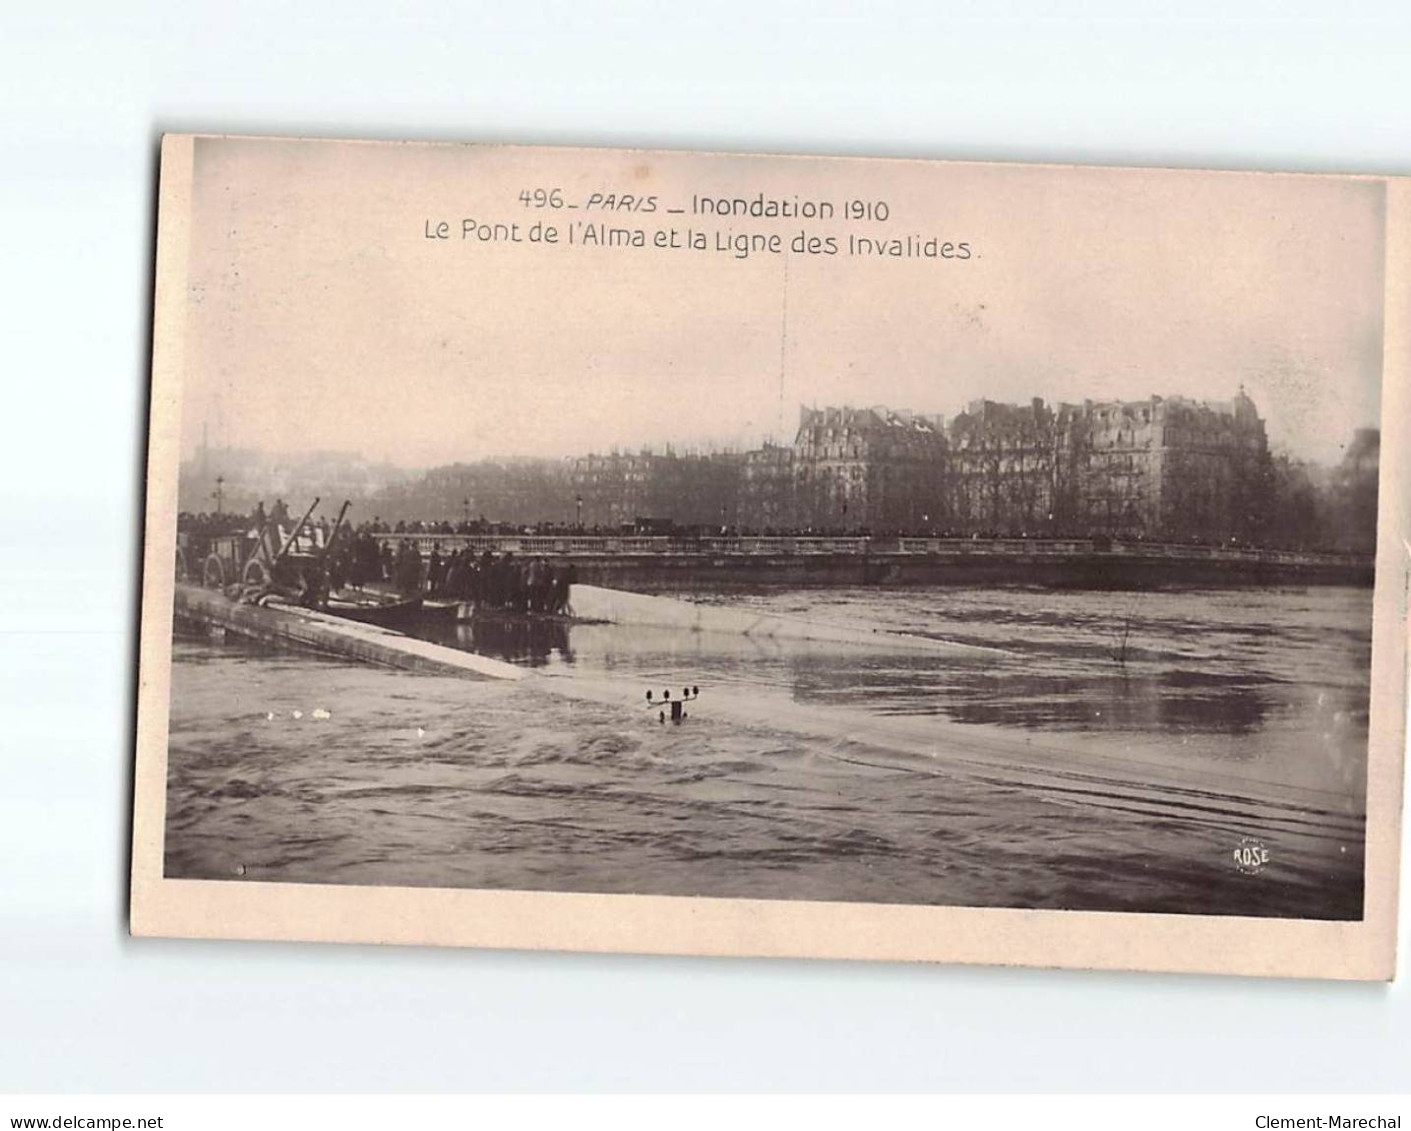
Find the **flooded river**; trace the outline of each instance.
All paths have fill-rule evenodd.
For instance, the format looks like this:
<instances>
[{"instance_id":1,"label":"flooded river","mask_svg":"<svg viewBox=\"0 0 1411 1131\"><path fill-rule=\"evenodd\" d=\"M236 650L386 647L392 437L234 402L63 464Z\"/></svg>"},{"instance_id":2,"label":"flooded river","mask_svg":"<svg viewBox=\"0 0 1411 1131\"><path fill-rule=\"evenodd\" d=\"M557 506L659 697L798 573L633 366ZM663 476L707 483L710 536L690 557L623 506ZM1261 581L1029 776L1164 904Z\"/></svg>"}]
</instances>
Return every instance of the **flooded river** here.
<instances>
[{"instance_id":1,"label":"flooded river","mask_svg":"<svg viewBox=\"0 0 1411 1131\"><path fill-rule=\"evenodd\" d=\"M180 877L1349 918L1361 915L1371 591L1322 588L1113 593L948 588L817 590L693 598L971 644L984 650L925 652L755 640L739 636L489 618L426 633L437 640L525 665L541 677L511 684L394 672L192 637L175 642L166 873ZM660 725L644 690L701 686L683 726ZM1242 844L1257 844L1268 856L1242 868L1233 857Z\"/></svg>"}]
</instances>

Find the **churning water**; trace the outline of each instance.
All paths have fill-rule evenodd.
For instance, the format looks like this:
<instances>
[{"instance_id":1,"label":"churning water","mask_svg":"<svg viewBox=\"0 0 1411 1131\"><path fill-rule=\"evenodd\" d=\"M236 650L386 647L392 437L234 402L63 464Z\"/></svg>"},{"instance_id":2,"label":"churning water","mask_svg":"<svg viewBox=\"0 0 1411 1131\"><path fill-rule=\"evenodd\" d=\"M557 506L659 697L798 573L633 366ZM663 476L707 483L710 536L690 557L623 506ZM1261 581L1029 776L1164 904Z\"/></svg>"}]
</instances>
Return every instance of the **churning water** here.
<instances>
[{"instance_id":1,"label":"churning water","mask_svg":"<svg viewBox=\"0 0 1411 1131\"><path fill-rule=\"evenodd\" d=\"M815 590L693 598L979 645L978 650L924 652L780 642L669 630L487 619L435 633L436 639L526 665L543 678L508 684L393 672L197 639L177 639L173 670L166 873L177 877L1342 918L1361 916L1371 591L1321 588L1120 593L938 588ZM683 726L660 725L644 690L702 686ZM1269 857L1254 868L1236 866L1235 850L1256 841Z\"/></svg>"}]
</instances>

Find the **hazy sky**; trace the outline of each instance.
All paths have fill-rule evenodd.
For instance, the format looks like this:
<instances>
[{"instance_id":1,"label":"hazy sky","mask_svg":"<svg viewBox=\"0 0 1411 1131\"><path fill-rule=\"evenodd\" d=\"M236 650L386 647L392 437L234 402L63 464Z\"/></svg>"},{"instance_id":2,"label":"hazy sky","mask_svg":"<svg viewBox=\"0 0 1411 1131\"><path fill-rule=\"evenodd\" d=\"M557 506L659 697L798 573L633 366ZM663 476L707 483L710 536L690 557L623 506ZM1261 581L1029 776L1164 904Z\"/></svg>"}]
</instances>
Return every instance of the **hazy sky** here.
<instances>
[{"instance_id":1,"label":"hazy sky","mask_svg":"<svg viewBox=\"0 0 1411 1131\"><path fill-rule=\"evenodd\" d=\"M646 153L201 139L195 146L183 443L189 455L208 425L212 444L278 449L337 448L413 466L512 454L559 456L618 446L758 443L764 436L791 440L799 404L878 404L953 415L972 399L1073 401L1175 394L1224 401L1243 384L1267 421L1273 444L1331 462L1356 427L1377 424L1381 367L1384 193L1380 182L1326 178ZM509 224L609 222L616 227L716 231L834 236L843 252L833 257L613 248L461 240L464 218ZM664 213L666 207L690 208L692 194L755 197L833 201L833 219L730 220ZM969 261L848 257L848 234L886 239L916 236L970 245ZM524 209L517 196L539 186L584 206L592 192L658 196L655 215ZM851 198L887 201L887 222L846 221L841 204ZM426 221L448 221L451 240L426 239Z\"/></svg>"}]
</instances>

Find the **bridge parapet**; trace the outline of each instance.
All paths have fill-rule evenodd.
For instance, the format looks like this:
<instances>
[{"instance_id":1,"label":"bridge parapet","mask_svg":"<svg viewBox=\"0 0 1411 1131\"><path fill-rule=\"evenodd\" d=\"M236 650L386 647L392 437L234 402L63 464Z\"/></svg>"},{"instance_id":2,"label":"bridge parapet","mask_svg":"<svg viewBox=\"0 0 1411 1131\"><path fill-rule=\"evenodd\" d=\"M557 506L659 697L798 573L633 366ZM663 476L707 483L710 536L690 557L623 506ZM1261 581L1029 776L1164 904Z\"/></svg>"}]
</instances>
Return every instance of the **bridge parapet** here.
<instances>
[{"instance_id":1,"label":"bridge parapet","mask_svg":"<svg viewBox=\"0 0 1411 1131\"><path fill-rule=\"evenodd\" d=\"M705 536L610 534L450 534L426 532L388 532L373 535L382 543L412 542L424 557L436 550L444 555L467 548L476 553L513 554L526 557L785 557L819 555L847 555L908 558L920 556L942 557L1051 558L1096 557L1232 562L1314 568L1331 567L1372 568L1372 559L1366 555L1159 542L1057 538L1001 538L825 536L817 535Z\"/></svg>"}]
</instances>

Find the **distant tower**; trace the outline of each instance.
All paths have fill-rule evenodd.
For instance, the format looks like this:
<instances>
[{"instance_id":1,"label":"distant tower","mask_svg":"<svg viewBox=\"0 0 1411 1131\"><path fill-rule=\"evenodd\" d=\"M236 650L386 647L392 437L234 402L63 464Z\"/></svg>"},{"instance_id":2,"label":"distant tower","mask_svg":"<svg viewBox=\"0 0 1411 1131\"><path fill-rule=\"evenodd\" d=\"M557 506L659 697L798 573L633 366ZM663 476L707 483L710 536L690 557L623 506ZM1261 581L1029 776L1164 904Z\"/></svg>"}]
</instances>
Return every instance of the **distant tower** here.
<instances>
[{"instance_id":1,"label":"distant tower","mask_svg":"<svg viewBox=\"0 0 1411 1131\"><path fill-rule=\"evenodd\" d=\"M1241 381L1233 404L1235 419L1239 424L1249 426L1259 422L1258 410L1246 391L1245 385Z\"/></svg>"}]
</instances>

